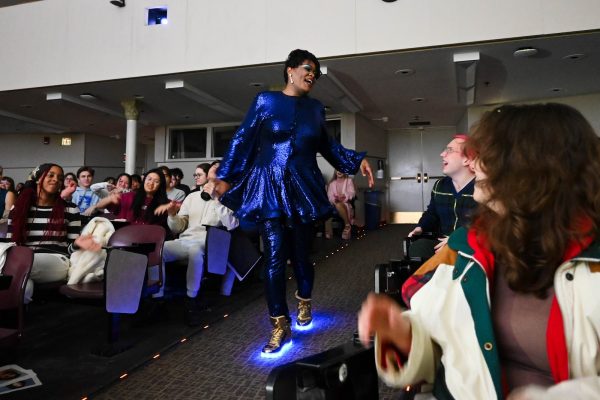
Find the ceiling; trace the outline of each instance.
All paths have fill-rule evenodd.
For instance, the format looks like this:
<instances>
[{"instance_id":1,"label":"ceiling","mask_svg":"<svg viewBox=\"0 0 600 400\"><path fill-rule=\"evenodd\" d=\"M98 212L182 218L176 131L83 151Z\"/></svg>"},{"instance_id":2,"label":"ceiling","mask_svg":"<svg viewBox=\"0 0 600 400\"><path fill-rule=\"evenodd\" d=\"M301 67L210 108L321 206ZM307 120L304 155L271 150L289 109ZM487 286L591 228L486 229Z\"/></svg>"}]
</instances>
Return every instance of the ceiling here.
<instances>
[{"instance_id":1,"label":"ceiling","mask_svg":"<svg viewBox=\"0 0 600 400\"><path fill-rule=\"evenodd\" d=\"M321 64L328 67L329 74L321 78L310 95L323 101L330 115L350 110L329 76L333 75L359 103L359 114L385 130L408 128L410 122L429 121L432 126L455 126L465 113L466 105L458 102L456 69L453 57L455 53L480 52L475 75L475 106L586 94L600 92L600 31L573 34L530 38L414 50L321 59ZM137 95L141 109L138 136L143 143L152 143L156 126L235 122L240 120L255 94L263 90L282 87L282 64L264 65L59 86L0 92L0 132L86 132L109 136L124 135L126 129L120 101ZM226 115L193 101L174 90L165 90L165 82L180 79L240 111L239 117ZM69 101L46 101L46 94L59 92L92 108ZM533 46L539 53L529 57L517 57L513 55L516 49ZM79 96L83 93L92 93L96 99L82 100ZM404 74L397 71L410 68L414 73ZM567 57L580 53L581 57Z\"/></svg>"}]
</instances>

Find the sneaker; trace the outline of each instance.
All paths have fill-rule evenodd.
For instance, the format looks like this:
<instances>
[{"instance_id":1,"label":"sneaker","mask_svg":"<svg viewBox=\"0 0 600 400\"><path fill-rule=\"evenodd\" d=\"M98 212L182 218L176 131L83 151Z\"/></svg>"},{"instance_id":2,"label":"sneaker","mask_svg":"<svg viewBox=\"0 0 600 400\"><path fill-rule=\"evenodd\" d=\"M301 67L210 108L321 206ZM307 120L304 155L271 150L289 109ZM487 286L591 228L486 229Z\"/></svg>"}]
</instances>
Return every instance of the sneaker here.
<instances>
[{"instance_id":1,"label":"sneaker","mask_svg":"<svg viewBox=\"0 0 600 400\"><path fill-rule=\"evenodd\" d=\"M270 337L269 342L263 347L262 352L267 354L279 352L286 343L291 342L292 334L290 324L286 316L279 316L277 317L270 317L271 323L273 327Z\"/></svg>"}]
</instances>

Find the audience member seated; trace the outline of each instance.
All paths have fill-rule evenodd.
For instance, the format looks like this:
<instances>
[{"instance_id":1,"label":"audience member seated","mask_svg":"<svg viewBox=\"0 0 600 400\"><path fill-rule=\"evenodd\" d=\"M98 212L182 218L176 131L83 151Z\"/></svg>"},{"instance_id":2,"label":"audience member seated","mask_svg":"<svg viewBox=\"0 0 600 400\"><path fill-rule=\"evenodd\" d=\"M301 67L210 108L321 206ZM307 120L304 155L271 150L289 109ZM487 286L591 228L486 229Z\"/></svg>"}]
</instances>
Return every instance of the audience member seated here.
<instances>
[{"instance_id":1,"label":"audience member seated","mask_svg":"<svg viewBox=\"0 0 600 400\"><path fill-rule=\"evenodd\" d=\"M72 195L77 188L77 179L75 174L71 172L67 172L65 176L63 183L63 189L61 193L61 197L68 202L72 201Z\"/></svg>"},{"instance_id":2,"label":"audience member seated","mask_svg":"<svg viewBox=\"0 0 600 400\"><path fill-rule=\"evenodd\" d=\"M196 166L195 172L193 175L195 183L195 187L190 193L198 191L201 191L203 186L207 183L208 179L208 172L212 164L206 163L201 163Z\"/></svg>"},{"instance_id":3,"label":"audience member seated","mask_svg":"<svg viewBox=\"0 0 600 400\"><path fill-rule=\"evenodd\" d=\"M95 170L87 166L82 166L77 171L77 177L79 185L72 195L72 201L79 209L81 213L85 212L90 206L97 204L100 199L91 188Z\"/></svg>"},{"instance_id":4,"label":"audience member seated","mask_svg":"<svg viewBox=\"0 0 600 400\"><path fill-rule=\"evenodd\" d=\"M99 209L106 208L111 205L115 205L114 212L117 219L123 219L132 224L155 224L163 226L168 230L167 220L167 207L169 203L166 192L167 183L161 169L157 168L147 172L143 188L137 191L112 193L107 197L99 201L95 207Z\"/></svg>"},{"instance_id":5,"label":"audience member seated","mask_svg":"<svg viewBox=\"0 0 600 400\"><path fill-rule=\"evenodd\" d=\"M404 285L403 293L412 310L404 311L388 297L371 294L363 304L358 323L360 340L366 344L374 333L378 373L387 384L402 387L421 382L432 383L435 398L474 399L598 399L600 391L600 299L597 293L600 286L600 243L598 239L600 224L600 143L592 127L578 111L561 103L516 106L503 106L485 114L476 126L466 148L474 155L475 180L474 198L480 204L469 228L461 227L451 235L447 245L431 259Z\"/></svg>"},{"instance_id":6,"label":"audience member seated","mask_svg":"<svg viewBox=\"0 0 600 400\"><path fill-rule=\"evenodd\" d=\"M93 184L89 187L97 194L100 199L104 198L108 196L114 192L120 193L121 192L126 192L130 190L131 182L131 176L126 173L122 173L117 176L116 180L116 184L112 184L106 180L103 182Z\"/></svg>"},{"instance_id":7,"label":"audience member seated","mask_svg":"<svg viewBox=\"0 0 600 400\"><path fill-rule=\"evenodd\" d=\"M143 181L141 176L137 174L132 174L131 177L131 183L130 187L132 191L135 191L139 189L143 186Z\"/></svg>"},{"instance_id":8,"label":"audience member seated","mask_svg":"<svg viewBox=\"0 0 600 400\"><path fill-rule=\"evenodd\" d=\"M172 179L171 186L184 192L186 196L190 193L190 187L182 183L182 180L184 177L183 171L179 168L172 168L171 171Z\"/></svg>"},{"instance_id":9,"label":"audience member seated","mask_svg":"<svg viewBox=\"0 0 600 400\"><path fill-rule=\"evenodd\" d=\"M214 189L218 164L210 168L208 175L209 181L204 186L202 192L198 191L188 195L181 205L173 201L168 204L168 225L172 232L179 235L178 239L164 242L163 257L164 262L180 260L187 260L188 264L186 276L186 283L187 293L185 305L185 318L187 325L196 326L200 323L200 313L201 309L199 292L204 270L204 260L206 236L206 225L213 226L223 226L230 230L238 227L238 221L231 210L221 204Z\"/></svg>"},{"instance_id":10,"label":"audience member seated","mask_svg":"<svg viewBox=\"0 0 600 400\"><path fill-rule=\"evenodd\" d=\"M330 202L335 208L337 213L344 222L344 227L342 233L342 239L347 240L351 238L351 226L354 216L354 211L350 202L355 196L355 187L352 179L348 175L336 170L327 187L327 194ZM331 220L327 220L325 226L325 235L328 239L332 237L332 233Z\"/></svg>"},{"instance_id":11,"label":"audience member seated","mask_svg":"<svg viewBox=\"0 0 600 400\"><path fill-rule=\"evenodd\" d=\"M65 202L60 196L64 178L62 168L55 164L50 163L41 165L34 170L22 193L18 198L13 209L10 214L7 238L19 245L31 247L34 251L34 260L24 299L27 304L32 299L34 283L58 282L66 280L69 267L69 254L78 249L93 251L100 251L100 245L95 242L91 235L79 235L81 228L81 221L78 208L72 203Z\"/></svg>"},{"instance_id":12,"label":"audience member seated","mask_svg":"<svg viewBox=\"0 0 600 400\"><path fill-rule=\"evenodd\" d=\"M10 191L0 187L0 209L2 213L0 220L0 222L6 222L6 218L7 218L10 211L15 202L16 198L17 197L13 191Z\"/></svg>"},{"instance_id":13,"label":"audience member seated","mask_svg":"<svg viewBox=\"0 0 600 400\"><path fill-rule=\"evenodd\" d=\"M0 188L2 188L6 190L11 192L16 193L15 184L14 180L10 177L6 176L2 176L0 180Z\"/></svg>"},{"instance_id":14,"label":"audience member seated","mask_svg":"<svg viewBox=\"0 0 600 400\"><path fill-rule=\"evenodd\" d=\"M185 194L182 190L171 187L171 183L172 177L170 169L166 166L161 166L157 168L163 173L166 180L167 188L166 190L168 199L174 201L181 203L185 198Z\"/></svg>"},{"instance_id":15,"label":"audience member seated","mask_svg":"<svg viewBox=\"0 0 600 400\"><path fill-rule=\"evenodd\" d=\"M434 247L435 251L439 251L446 243L450 234L459 227L464 226L468 221L471 212L476 207L476 203L473 199L474 182L474 174L470 164L470 160L465 151L465 145L469 136L458 133L441 153L442 163L442 172L447 176L435 182L431 195L430 203L420 219L416 227L407 236L419 235L425 232L431 232L439 238L439 242Z\"/></svg>"}]
</instances>

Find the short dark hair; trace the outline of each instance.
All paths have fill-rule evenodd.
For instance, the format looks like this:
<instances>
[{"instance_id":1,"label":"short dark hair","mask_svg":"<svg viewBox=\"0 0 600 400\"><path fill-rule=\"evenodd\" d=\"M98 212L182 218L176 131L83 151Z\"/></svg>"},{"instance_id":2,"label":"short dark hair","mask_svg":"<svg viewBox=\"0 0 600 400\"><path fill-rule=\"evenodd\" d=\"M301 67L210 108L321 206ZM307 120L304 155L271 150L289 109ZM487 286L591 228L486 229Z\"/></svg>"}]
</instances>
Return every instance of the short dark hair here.
<instances>
[{"instance_id":1,"label":"short dark hair","mask_svg":"<svg viewBox=\"0 0 600 400\"><path fill-rule=\"evenodd\" d=\"M171 175L173 176L177 176L181 178L184 178L184 174L180 168L176 167L171 169Z\"/></svg>"},{"instance_id":2,"label":"short dark hair","mask_svg":"<svg viewBox=\"0 0 600 400\"><path fill-rule=\"evenodd\" d=\"M315 55L308 51L300 49L296 49L289 54L284 67L283 74L284 80L287 85L288 81L287 67L295 68L302 64L306 60L312 61L315 65L316 69L315 74L315 78L318 79L321 75L320 64L318 60Z\"/></svg>"},{"instance_id":3,"label":"short dark hair","mask_svg":"<svg viewBox=\"0 0 600 400\"><path fill-rule=\"evenodd\" d=\"M93 177L95 173L94 169L88 166L83 166L79 168L76 173L77 178L79 178L80 174L83 172L89 172L92 177Z\"/></svg>"}]
</instances>

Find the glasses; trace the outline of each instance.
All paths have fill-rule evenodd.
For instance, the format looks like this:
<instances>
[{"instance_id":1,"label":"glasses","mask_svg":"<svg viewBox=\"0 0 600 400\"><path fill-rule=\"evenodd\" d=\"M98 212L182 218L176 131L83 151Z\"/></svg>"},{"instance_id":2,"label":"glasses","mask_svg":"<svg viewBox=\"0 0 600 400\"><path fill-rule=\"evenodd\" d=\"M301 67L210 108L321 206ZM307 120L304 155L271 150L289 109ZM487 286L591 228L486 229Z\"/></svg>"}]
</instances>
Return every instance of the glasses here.
<instances>
[{"instance_id":1,"label":"glasses","mask_svg":"<svg viewBox=\"0 0 600 400\"><path fill-rule=\"evenodd\" d=\"M455 149L451 147L445 147L442 151L442 153L450 154L455 153L460 153L461 151L462 150Z\"/></svg>"},{"instance_id":2,"label":"glasses","mask_svg":"<svg viewBox=\"0 0 600 400\"><path fill-rule=\"evenodd\" d=\"M203 176L204 175L198 174L193 174L192 176L195 178L199 178Z\"/></svg>"},{"instance_id":3,"label":"glasses","mask_svg":"<svg viewBox=\"0 0 600 400\"><path fill-rule=\"evenodd\" d=\"M310 65L306 64L303 64L299 66L299 68L303 68L307 73L312 74L314 75L316 80L317 79L319 78L321 74L320 71L313 69L314 68Z\"/></svg>"}]
</instances>

